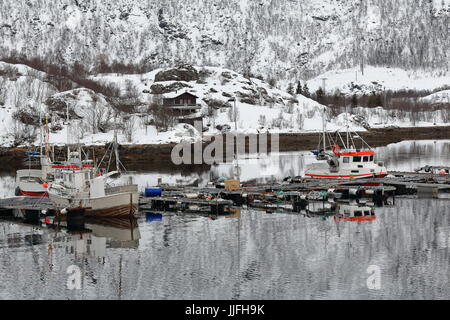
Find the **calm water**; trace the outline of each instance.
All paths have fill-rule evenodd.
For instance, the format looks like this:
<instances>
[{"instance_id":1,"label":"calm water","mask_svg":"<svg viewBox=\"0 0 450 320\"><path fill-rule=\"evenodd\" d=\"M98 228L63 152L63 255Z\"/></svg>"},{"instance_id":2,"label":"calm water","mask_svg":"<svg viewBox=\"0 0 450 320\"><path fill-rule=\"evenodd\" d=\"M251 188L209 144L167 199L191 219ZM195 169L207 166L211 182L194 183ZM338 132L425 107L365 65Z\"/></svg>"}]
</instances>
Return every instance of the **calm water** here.
<instances>
[{"instance_id":1,"label":"calm water","mask_svg":"<svg viewBox=\"0 0 450 320\"><path fill-rule=\"evenodd\" d=\"M198 216L143 216L135 226L127 221L115 220L106 224L99 221L81 221L59 231L14 221L0 220L0 299L359 299L450 299L450 201L445 199L425 199L397 198L394 206L375 208L375 220L363 222L351 221L338 221L332 217L308 217L298 214L268 213L252 210L242 210L233 215L216 219ZM380 158L384 159L389 169L408 170L427 164L448 164L450 153L450 141L422 141L418 142L405 142L379 149ZM136 174L131 178L143 188L161 177L168 181L209 180L210 172L192 177L183 172L162 176L154 172ZM300 174L303 166L312 157L305 152L302 156L287 154L280 155L282 171L268 174L267 178ZM78 290L67 289L68 266L78 266L82 275L82 288ZM366 272L370 265L378 266L381 273L380 289L369 289L366 283L370 274ZM273 158L247 165L256 170L274 170ZM6 176L0 179L1 196L8 195L14 178ZM228 168L224 165L212 169L214 176L224 176ZM254 179L246 171L247 179Z\"/></svg>"}]
</instances>

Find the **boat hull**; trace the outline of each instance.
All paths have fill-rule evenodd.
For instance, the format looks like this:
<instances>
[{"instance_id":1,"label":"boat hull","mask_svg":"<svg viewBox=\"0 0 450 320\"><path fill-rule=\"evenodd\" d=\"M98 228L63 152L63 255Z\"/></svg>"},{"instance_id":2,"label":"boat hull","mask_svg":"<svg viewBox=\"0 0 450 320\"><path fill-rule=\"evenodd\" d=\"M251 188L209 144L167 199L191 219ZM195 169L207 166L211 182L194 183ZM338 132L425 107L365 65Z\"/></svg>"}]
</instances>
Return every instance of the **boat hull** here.
<instances>
[{"instance_id":1,"label":"boat hull","mask_svg":"<svg viewBox=\"0 0 450 320\"><path fill-rule=\"evenodd\" d=\"M353 179L374 178L382 178L387 176L387 173L382 172L380 173L356 174L352 175L352 174L348 175L330 174L322 174L306 173L305 176L306 178L323 179Z\"/></svg>"},{"instance_id":2,"label":"boat hull","mask_svg":"<svg viewBox=\"0 0 450 320\"><path fill-rule=\"evenodd\" d=\"M353 179L376 178L382 178L388 175L386 168L384 166L380 166L372 162L373 163L366 163L353 165L351 164L339 165L339 170L332 171L327 163L316 163L309 165L304 175L305 178L318 179Z\"/></svg>"},{"instance_id":3,"label":"boat hull","mask_svg":"<svg viewBox=\"0 0 450 320\"><path fill-rule=\"evenodd\" d=\"M16 195L20 196L37 197L47 197L49 196L47 192L42 192L28 191L22 190L19 188L17 193Z\"/></svg>"},{"instance_id":4,"label":"boat hull","mask_svg":"<svg viewBox=\"0 0 450 320\"><path fill-rule=\"evenodd\" d=\"M84 216L101 217L128 217L137 215L138 211L139 194L136 192L125 192L122 193L107 195L103 197L93 198L70 198L55 194L50 193L49 196L51 201L59 208L67 208L70 212L70 208L84 208Z\"/></svg>"}]
</instances>

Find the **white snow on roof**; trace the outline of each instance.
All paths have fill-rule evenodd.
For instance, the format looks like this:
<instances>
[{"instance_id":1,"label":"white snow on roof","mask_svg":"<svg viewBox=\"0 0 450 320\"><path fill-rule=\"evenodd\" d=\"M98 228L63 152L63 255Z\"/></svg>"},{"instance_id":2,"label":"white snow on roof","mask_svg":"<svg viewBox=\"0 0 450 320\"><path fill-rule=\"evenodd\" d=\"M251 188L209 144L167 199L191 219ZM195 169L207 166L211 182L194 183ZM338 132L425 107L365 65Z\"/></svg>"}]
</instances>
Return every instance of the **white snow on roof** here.
<instances>
[{"instance_id":1,"label":"white snow on roof","mask_svg":"<svg viewBox=\"0 0 450 320\"><path fill-rule=\"evenodd\" d=\"M173 92L165 93L162 95L164 98L170 99L175 98L185 93L187 93L198 98L197 96L189 92L185 91L178 90L177 92Z\"/></svg>"}]
</instances>

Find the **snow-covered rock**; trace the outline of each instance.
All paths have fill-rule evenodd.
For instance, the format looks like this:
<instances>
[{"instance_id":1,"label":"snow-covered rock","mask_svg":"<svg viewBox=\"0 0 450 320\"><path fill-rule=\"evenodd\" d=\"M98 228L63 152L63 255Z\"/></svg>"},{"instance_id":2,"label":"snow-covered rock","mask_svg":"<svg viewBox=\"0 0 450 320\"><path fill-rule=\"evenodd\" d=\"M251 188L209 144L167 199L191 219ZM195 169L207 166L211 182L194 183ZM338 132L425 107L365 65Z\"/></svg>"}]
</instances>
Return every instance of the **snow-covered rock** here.
<instances>
[{"instance_id":1,"label":"snow-covered rock","mask_svg":"<svg viewBox=\"0 0 450 320\"><path fill-rule=\"evenodd\" d=\"M323 87L323 83L325 78L325 89L328 93L332 93L337 90L343 93L350 95L354 94L359 95L370 95L373 91L378 92L382 92L385 90L398 91L405 90L418 90L416 91L426 90L430 91L450 85L450 74L444 75L440 75L435 72L417 71L409 71L398 68L380 67L366 66L362 72L361 68L357 67L346 69L328 71L306 82L312 92L316 91L319 87Z\"/></svg>"},{"instance_id":2,"label":"snow-covered rock","mask_svg":"<svg viewBox=\"0 0 450 320\"><path fill-rule=\"evenodd\" d=\"M425 97L421 98L421 101L427 102L433 104L437 104L437 105L441 104L445 104L450 105L450 90L443 90L434 93Z\"/></svg>"}]
</instances>

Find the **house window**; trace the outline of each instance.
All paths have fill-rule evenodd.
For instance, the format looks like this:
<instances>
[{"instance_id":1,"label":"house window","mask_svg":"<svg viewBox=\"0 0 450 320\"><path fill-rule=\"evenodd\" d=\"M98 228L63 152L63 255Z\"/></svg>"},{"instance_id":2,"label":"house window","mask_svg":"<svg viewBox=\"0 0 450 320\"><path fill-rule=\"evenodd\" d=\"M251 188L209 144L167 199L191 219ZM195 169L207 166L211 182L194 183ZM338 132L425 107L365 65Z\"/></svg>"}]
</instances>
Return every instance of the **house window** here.
<instances>
[{"instance_id":1,"label":"house window","mask_svg":"<svg viewBox=\"0 0 450 320\"><path fill-rule=\"evenodd\" d=\"M361 162L361 157L360 156L357 156L353 157L353 162Z\"/></svg>"},{"instance_id":2,"label":"house window","mask_svg":"<svg viewBox=\"0 0 450 320\"><path fill-rule=\"evenodd\" d=\"M348 157L344 157L343 159L343 163L349 163L350 158Z\"/></svg>"}]
</instances>

